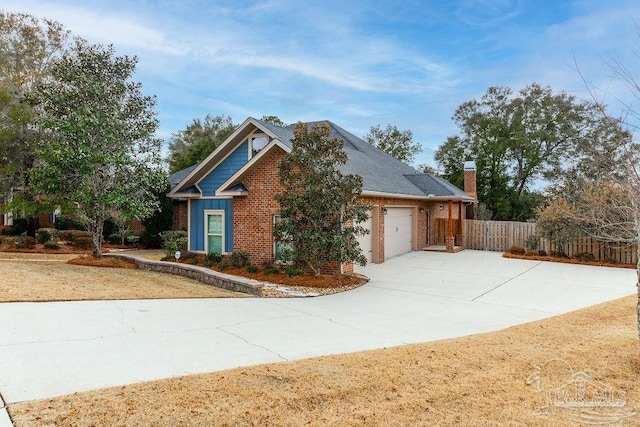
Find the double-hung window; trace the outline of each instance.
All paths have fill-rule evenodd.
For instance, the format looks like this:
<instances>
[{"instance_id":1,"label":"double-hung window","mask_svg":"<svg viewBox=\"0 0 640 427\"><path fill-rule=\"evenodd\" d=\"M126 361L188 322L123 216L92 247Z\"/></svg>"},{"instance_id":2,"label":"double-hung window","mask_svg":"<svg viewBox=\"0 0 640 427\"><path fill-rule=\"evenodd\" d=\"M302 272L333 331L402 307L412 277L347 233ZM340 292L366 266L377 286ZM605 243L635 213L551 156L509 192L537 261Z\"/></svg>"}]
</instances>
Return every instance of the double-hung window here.
<instances>
[{"instance_id":1,"label":"double-hung window","mask_svg":"<svg viewBox=\"0 0 640 427\"><path fill-rule=\"evenodd\" d=\"M216 253L220 254L224 253L224 211L205 211L205 233L206 245L205 249L207 253Z\"/></svg>"}]
</instances>

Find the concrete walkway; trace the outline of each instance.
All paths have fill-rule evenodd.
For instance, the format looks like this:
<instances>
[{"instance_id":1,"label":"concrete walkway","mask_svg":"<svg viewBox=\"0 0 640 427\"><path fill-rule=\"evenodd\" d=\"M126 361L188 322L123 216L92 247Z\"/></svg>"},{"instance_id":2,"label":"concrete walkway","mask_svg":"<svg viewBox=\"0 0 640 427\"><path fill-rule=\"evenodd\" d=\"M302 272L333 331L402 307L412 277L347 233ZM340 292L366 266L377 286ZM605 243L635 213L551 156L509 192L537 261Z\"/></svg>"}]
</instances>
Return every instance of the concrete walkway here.
<instances>
[{"instance_id":1,"label":"concrete walkway","mask_svg":"<svg viewBox=\"0 0 640 427\"><path fill-rule=\"evenodd\" d=\"M269 299L220 299L11 303L0 304L0 393L7 404L105 387L227 369L235 367L424 342L496 330L574 310L635 293L635 270L505 259L498 253L467 250L456 254L415 252L391 259L381 265L370 265L360 271L372 279L367 285L345 293L313 298Z\"/></svg>"}]
</instances>

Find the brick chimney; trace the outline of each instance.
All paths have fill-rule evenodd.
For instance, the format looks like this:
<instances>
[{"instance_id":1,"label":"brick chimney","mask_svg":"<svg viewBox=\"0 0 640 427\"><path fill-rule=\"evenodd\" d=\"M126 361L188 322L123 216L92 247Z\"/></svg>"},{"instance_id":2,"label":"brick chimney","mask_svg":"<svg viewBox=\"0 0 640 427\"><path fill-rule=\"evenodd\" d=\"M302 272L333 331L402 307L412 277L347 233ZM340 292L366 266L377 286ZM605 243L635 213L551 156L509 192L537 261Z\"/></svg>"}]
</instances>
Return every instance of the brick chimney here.
<instances>
[{"instance_id":1,"label":"brick chimney","mask_svg":"<svg viewBox=\"0 0 640 427\"><path fill-rule=\"evenodd\" d=\"M474 161L465 161L464 164L464 190L469 196L473 197L475 204L479 200L477 199L476 176L476 165Z\"/></svg>"}]
</instances>

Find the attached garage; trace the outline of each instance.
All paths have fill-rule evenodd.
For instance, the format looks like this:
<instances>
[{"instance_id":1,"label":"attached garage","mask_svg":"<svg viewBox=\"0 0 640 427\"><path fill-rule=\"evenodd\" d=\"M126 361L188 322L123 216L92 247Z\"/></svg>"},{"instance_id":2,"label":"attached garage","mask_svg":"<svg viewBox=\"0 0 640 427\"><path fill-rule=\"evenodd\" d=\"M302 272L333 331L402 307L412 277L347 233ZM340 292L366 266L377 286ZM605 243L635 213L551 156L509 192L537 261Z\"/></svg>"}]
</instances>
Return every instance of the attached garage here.
<instances>
[{"instance_id":1,"label":"attached garage","mask_svg":"<svg viewBox=\"0 0 640 427\"><path fill-rule=\"evenodd\" d=\"M412 251L413 247L413 208L387 207L384 217L385 226L384 227L384 255L385 259Z\"/></svg>"},{"instance_id":2,"label":"attached garage","mask_svg":"<svg viewBox=\"0 0 640 427\"><path fill-rule=\"evenodd\" d=\"M366 257L368 263L372 263L373 246L372 217L371 212L369 212L368 219L365 221L359 224L370 232L363 236L358 236L357 240L364 256Z\"/></svg>"}]
</instances>

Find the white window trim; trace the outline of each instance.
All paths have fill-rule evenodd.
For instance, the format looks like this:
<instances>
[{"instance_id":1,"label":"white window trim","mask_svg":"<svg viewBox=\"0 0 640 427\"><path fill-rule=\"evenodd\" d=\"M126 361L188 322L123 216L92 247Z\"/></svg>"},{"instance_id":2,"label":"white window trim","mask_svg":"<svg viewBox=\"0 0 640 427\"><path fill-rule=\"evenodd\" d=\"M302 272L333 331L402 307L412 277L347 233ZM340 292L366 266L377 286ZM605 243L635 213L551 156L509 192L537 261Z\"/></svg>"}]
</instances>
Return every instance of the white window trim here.
<instances>
[{"instance_id":1,"label":"white window trim","mask_svg":"<svg viewBox=\"0 0 640 427\"><path fill-rule=\"evenodd\" d=\"M264 147L255 155L257 156L269 143L270 142L269 137L267 134L259 132L254 132L247 137L248 147L248 160L250 160L254 157L253 152L253 140L257 138L265 138L266 142L265 147Z\"/></svg>"},{"instance_id":2,"label":"white window trim","mask_svg":"<svg viewBox=\"0 0 640 427\"><path fill-rule=\"evenodd\" d=\"M209 242L208 237L209 236L208 229L208 215L220 215L222 219L222 235L221 244L222 254L226 254L225 247L226 247L225 243L226 239L225 232L225 210L204 210L204 249L205 253L209 253L209 249L208 246Z\"/></svg>"}]
</instances>

